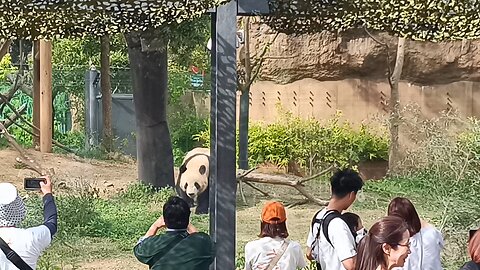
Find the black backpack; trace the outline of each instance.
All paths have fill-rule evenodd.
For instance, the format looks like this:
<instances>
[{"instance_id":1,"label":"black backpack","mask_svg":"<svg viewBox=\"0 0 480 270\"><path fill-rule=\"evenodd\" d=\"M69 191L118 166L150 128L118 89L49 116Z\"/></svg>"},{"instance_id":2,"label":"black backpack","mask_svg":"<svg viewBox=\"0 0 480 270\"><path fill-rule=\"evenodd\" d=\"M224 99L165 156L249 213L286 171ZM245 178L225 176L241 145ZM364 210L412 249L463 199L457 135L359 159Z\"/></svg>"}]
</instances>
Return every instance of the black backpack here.
<instances>
[{"instance_id":1,"label":"black backpack","mask_svg":"<svg viewBox=\"0 0 480 270\"><path fill-rule=\"evenodd\" d=\"M329 237L328 232L328 227L331 221L336 218L339 217L341 218L341 214L339 211L335 210L328 210L325 214L322 219L317 219L317 215L323 210L318 210L320 211L316 212L312 219L311 226L312 231L313 233L314 224L317 223L319 224L319 228L316 234L314 242L312 244L312 252L314 249L316 244L318 244L318 239L320 235L320 230L322 230L322 232L326 239L329 244L333 247L333 245ZM317 270L321 270L321 265L317 262L316 261Z\"/></svg>"}]
</instances>

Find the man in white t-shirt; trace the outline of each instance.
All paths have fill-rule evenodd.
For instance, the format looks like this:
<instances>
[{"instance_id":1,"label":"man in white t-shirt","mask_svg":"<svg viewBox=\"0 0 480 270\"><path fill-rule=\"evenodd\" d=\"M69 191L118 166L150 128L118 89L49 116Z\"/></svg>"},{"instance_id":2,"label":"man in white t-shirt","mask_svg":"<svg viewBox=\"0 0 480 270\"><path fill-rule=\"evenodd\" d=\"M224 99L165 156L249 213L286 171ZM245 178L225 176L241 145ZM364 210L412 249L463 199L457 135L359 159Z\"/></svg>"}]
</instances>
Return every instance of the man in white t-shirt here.
<instances>
[{"instance_id":1,"label":"man in white t-shirt","mask_svg":"<svg viewBox=\"0 0 480 270\"><path fill-rule=\"evenodd\" d=\"M357 192L363 187L363 181L357 172L349 169L345 169L337 172L331 178L331 198L327 207L317 213L314 218L313 227L310 228L307 243L308 248L307 253L307 257L311 260L315 260L323 270L355 270L356 248L355 240L347 224L339 217L335 217L352 205L356 198ZM324 234L322 224L327 225L328 236ZM328 215L332 215L329 219L325 219ZM322 221L331 219L329 223Z\"/></svg>"},{"instance_id":2,"label":"man in white t-shirt","mask_svg":"<svg viewBox=\"0 0 480 270\"><path fill-rule=\"evenodd\" d=\"M294 270L306 267L305 256L299 243L291 240L287 240L288 234L286 226L286 212L284 206L278 202L268 202L262 210L260 239L249 242L245 247L245 270L264 270L268 268L271 263L272 270ZM278 261L273 260L278 256Z\"/></svg>"}]
</instances>

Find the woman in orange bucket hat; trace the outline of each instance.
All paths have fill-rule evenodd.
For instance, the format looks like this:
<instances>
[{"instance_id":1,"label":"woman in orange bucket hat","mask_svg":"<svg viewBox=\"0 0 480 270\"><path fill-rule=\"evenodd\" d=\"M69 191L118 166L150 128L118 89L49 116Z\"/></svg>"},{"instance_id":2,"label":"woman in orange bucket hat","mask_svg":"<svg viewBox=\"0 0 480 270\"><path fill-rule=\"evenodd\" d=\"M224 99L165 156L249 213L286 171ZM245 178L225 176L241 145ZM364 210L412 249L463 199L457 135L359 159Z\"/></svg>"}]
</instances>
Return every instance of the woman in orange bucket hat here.
<instances>
[{"instance_id":1,"label":"woman in orange bucket hat","mask_svg":"<svg viewBox=\"0 0 480 270\"><path fill-rule=\"evenodd\" d=\"M299 242L288 240L288 231L286 225L287 218L285 208L280 202L273 201L267 202L262 210L259 239L247 243L245 250L245 270L293 270L306 267L305 257Z\"/></svg>"}]
</instances>

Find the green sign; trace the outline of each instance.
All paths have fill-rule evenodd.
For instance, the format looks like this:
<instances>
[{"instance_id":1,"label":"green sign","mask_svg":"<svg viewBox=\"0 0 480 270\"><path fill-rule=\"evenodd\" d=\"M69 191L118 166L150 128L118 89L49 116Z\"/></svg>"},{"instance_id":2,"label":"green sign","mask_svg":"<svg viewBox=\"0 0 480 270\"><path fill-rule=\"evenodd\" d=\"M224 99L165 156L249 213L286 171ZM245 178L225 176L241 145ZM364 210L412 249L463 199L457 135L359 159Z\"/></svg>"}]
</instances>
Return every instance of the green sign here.
<instances>
[{"instance_id":1,"label":"green sign","mask_svg":"<svg viewBox=\"0 0 480 270\"><path fill-rule=\"evenodd\" d=\"M204 79L202 74L193 74L191 77L191 83L192 87L197 88L202 87L203 85Z\"/></svg>"}]
</instances>

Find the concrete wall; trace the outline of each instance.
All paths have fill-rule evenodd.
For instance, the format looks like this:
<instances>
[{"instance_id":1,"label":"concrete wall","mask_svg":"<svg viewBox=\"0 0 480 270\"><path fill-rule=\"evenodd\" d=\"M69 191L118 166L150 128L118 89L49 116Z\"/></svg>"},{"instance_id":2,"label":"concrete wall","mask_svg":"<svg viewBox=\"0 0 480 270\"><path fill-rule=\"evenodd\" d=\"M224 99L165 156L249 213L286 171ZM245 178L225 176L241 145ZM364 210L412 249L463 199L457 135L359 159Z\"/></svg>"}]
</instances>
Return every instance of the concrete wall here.
<instances>
[{"instance_id":1,"label":"concrete wall","mask_svg":"<svg viewBox=\"0 0 480 270\"><path fill-rule=\"evenodd\" d=\"M250 95L250 121L261 121L267 123L274 122L278 116L277 104L296 115L305 118L312 117L319 120L330 119L338 110L342 111L343 117L354 123L376 120L380 116L387 116L388 104L390 97L390 88L387 82L356 79L352 79L336 81L319 81L312 79L304 79L292 83L283 85L268 81L259 81L253 85ZM448 109L456 110L462 118L474 116L480 117L480 82L462 81L448 84L425 86L416 85L404 82L400 82L400 96L402 105L411 104L419 105L424 118L431 118ZM184 97L184 101L196 104L198 113L204 116L208 114L209 98L206 94L192 93Z\"/></svg>"},{"instance_id":2,"label":"concrete wall","mask_svg":"<svg viewBox=\"0 0 480 270\"><path fill-rule=\"evenodd\" d=\"M252 121L258 121L273 122L277 117L277 112L275 104L280 104L295 115L303 117L312 117L318 119L327 119L332 117L338 110L342 111L344 117L354 123L359 123L387 113L390 96L390 89L388 83L356 79L352 79L337 81L319 81L311 79L304 79L290 84L280 85L266 81L257 82L253 87L251 93L251 106L250 117ZM400 85L400 96L402 105L413 103L420 105L423 117L430 118L436 116L442 111L448 109L456 109L461 117L480 116L480 109L478 105L480 101L480 83L464 81L441 85L421 86L403 82Z\"/></svg>"}]
</instances>

